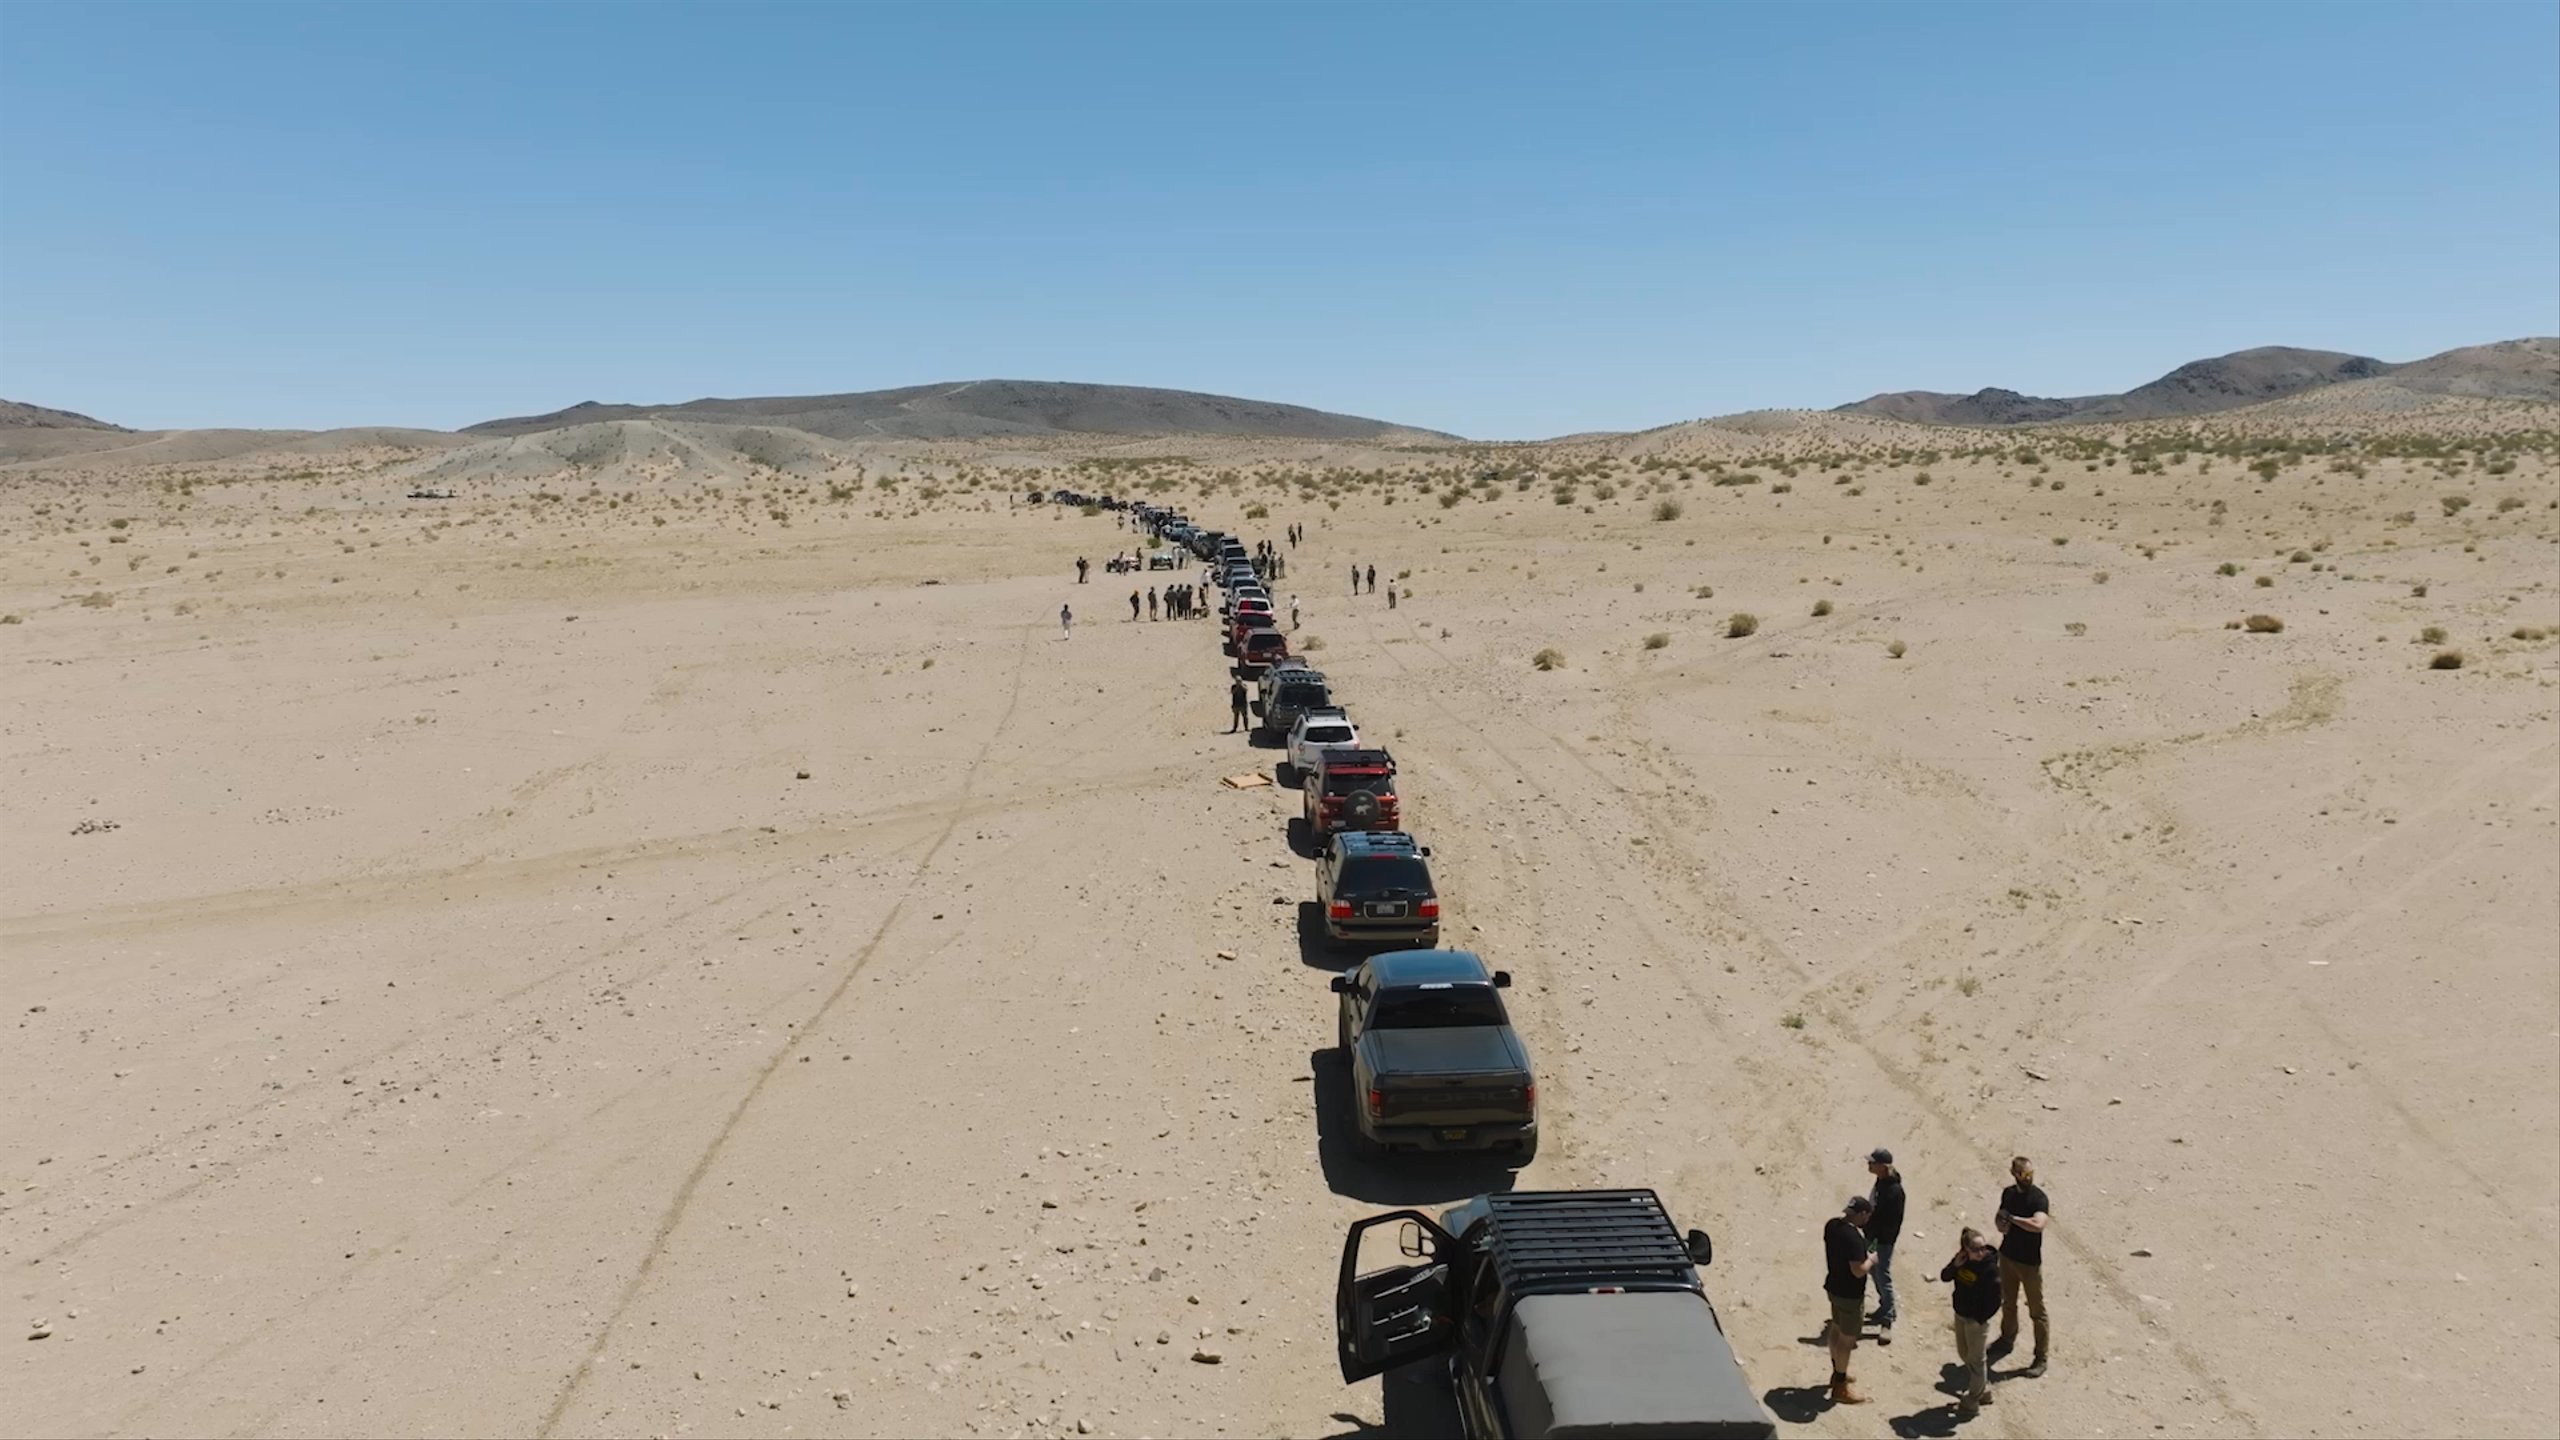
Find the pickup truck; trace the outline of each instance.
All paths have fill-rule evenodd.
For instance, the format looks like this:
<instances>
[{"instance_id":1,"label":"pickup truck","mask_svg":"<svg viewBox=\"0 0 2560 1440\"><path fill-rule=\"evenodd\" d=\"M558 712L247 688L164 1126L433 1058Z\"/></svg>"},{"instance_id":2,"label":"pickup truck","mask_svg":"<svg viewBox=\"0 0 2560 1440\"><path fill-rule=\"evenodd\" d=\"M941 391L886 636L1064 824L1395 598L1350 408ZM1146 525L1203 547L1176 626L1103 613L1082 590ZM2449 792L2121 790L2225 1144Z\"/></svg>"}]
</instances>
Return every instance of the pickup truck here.
<instances>
[{"instance_id":1,"label":"pickup truck","mask_svg":"<svg viewBox=\"0 0 2560 1440\"><path fill-rule=\"evenodd\" d=\"M1508 972L1490 971L1469 951L1404 949L1374 956L1331 980L1339 999L1338 1042L1349 1062L1355 1148L1370 1155L1397 1149L1501 1151L1522 1166L1534 1158L1538 1143L1534 1078L1525 1048L1512 1029L1499 992L1512 984Z\"/></svg>"},{"instance_id":2,"label":"pickup truck","mask_svg":"<svg viewBox=\"0 0 2560 1440\"><path fill-rule=\"evenodd\" d=\"M1738 1363L1698 1272L1712 1261L1712 1242L1702 1230L1681 1234L1652 1190L1488 1193L1449 1210L1436 1221L1412 1209L1371 1217L1350 1226L1342 1253L1336 1301L1337 1353L1345 1381L1358 1381L1398 1366L1444 1355L1462 1433L1471 1440L1635 1440L1769 1440L1777 1431ZM1393 1250L1363 1244L1389 1224L1398 1227Z\"/></svg>"},{"instance_id":3,"label":"pickup truck","mask_svg":"<svg viewBox=\"0 0 2560 1440\"><path fill-rule=\"evenodd\" d=\"M1304 710L1287 733L1281 770L1284 783L1294 785L1302 775L1316 766L1318 754L1326 751L1358 748L1360 743L1356 727L1346 712L1336 705Z\"/></svg>"}]
</instances>

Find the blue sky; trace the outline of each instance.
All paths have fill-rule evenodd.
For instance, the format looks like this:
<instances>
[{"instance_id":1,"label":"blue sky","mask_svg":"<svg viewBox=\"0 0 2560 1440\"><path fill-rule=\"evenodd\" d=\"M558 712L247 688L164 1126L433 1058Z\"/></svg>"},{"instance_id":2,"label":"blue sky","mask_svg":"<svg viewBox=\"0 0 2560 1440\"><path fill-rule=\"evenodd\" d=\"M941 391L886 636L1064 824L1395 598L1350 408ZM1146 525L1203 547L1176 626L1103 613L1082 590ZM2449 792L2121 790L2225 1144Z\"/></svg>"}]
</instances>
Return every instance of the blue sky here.
<instances>
[{"instance_id":1,"label":"blue sky","mask_svg":"<svg viewBox=\"0 0 2560 1440\"><path fill-rule=\"evenodd\" d=\"M2401 358L2560 328L2560 7L2549 3L1750 6L481 6L0 4L0 394L139 426L454 425L574 403L848 390L991 376L1154 384L1292 401L1497 439L1649 425L1754 407L1836 404L1887 388L2115 391L2194 357L2276 342Z\"/></svg>"}]
</instances>

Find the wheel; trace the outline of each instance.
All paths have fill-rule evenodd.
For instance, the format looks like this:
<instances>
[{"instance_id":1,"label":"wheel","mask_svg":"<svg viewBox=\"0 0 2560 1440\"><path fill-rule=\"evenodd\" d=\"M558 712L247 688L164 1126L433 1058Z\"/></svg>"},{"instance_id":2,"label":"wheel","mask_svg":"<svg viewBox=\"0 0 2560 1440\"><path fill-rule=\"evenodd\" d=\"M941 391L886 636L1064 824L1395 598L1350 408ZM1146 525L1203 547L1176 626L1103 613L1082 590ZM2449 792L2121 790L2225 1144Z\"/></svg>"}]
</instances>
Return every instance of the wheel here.
<instances>
[{"instance_id":1,"label":"wheel","mask_svg":"<svg viewBox=\"0 0 2560 1440\"><path fill-rule=\"evenodd\" d=\"M1516 1162L1518 1167L1525 1168L1534 1161L1538 1153L1539 1145L1537 1137L1533 1134L1519 1146L1516 1152Z\"/></svg>"},{"instance_id":2,"label":"wheel","mask_svg":"<svg viewBox=\"0 0 2560 1440\"><path fill-rule=\"evenodd\" d=\"M1276 765L1278 783L1285 788L1296 788L1301 781L1297 768L1284 760Z\"/></svg>"}]
</instances>

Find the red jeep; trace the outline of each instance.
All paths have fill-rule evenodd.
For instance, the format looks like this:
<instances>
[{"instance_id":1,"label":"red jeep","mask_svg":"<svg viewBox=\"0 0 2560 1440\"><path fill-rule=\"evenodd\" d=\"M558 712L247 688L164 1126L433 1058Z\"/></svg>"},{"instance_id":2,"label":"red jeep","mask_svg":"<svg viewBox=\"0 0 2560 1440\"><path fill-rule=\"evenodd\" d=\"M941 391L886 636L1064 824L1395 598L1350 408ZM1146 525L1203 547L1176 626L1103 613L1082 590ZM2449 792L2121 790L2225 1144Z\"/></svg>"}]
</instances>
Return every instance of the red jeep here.
<instances>
[{"instance_id":1,"label":"red jeep","mask_svg":"<svg viewBox=\"0 0 2560 1440\"><path fill-rule=\"evenodd\" d=\"M1302 807L1310 838L1321 846L1323 837L1337 831L1389 831L1402 829L1400 807L1395 788L1396 767L1390 753L1381 749L1329 749L1313 752L1311 766L1301 773Z\"/></svg>"}]
</instances>

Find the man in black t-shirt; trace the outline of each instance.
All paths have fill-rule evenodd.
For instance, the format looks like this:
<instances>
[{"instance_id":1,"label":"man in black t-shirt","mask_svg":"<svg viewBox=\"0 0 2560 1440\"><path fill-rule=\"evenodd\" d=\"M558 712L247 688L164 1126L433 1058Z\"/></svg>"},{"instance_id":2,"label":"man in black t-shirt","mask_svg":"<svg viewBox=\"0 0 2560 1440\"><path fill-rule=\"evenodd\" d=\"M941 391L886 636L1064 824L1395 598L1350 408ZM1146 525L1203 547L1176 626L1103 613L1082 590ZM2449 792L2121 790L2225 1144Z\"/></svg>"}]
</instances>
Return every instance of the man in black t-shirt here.
<instances>
[{"instance_id":1,"label":"man in black t-shirt","mask_svg":"<svg viewBox=\"0 0 2560 1440\"><path fill-rule=\"evenodd\" d=\"M2035 1342L2032 1362L2022 1374L2039 1378L2047 1368L2050 1337L2041 1276L2042 1241L2049 1224L2049 1200L2034 1182L2034 1168L2028 1158L2020 1155L2010 1162L2011 1184L2003 1191L1995 1224L2003 1236L2000 1248L2002 1303L2000 1335L1989 1350L1994 1359L2013 1350L2019 1329L2019 1299L2023 1292Z\"/></svg>"},{"instance_id":2,"label":"man in black t-shirt","mask_svg":"<svg viewBox=\"0 0 2560 1440\"><path fill-rule=\"evenodd\" d=\"M1971 1420L1992 1399L1988 1381L1986 1327L2000 1310L2002 1259L1989 1240L1973 1227L1964 1227L1957 1251L1940 1273L1940 1280L1953 1282L1954 1327L1960 1362L1965 1370L1967 1386L1956 1413L1957 1420Z\"/></svg>"},{"instance_id":3,"label":"man in black t-shirt","mask_svg":"<svg viewBox=\"0 0 2560 1440\"><path fill-rule=\"evenodd\" d=\"M1903 1182L1890 1150L1879 1146L1870 1153L1868 1168L1874 1179L1871 1197L1874 1207L1872 1217L1864 1228L1874 1247L1875 1261L1871 1274L1876 1294L1874 1321L1878 1328L1878 1343L1889 1345L1898 1313L1891 1264L1907 1206Z\"/></svg>"},{"instance_id":4,"label":"man in black t-shirt","mask_svg":"<svg viewBox=\"0 0 2560 1440\"><path fill-rule=\"evenodd\" d=\"M1246 689L1241 680L1231 682L1230 698L1231 704L1231 728L1229 733L1237 733L1245 728L1248 715L1248 702Z\"/></svg>"},{"instance_id":5,"label":"man in black t-shirt","mask_svg":"<svg viewBox=\"0 0 2560 1440\"><path fill-rule=\"evenodd\" d=\"M1854 1390L1848 1367L1862 1329L1862 1310L1872 1258L1864 1227L1873 1212L1873 1204L1866 1195L1850 1197L1842 1215L1827 1221L1823 1234L1826 1263L1825 1289L1830 1317L1825 1327L1832 1366L1830 1397L1835 1404L1864 1404L1867 1399Z\"/></svg>"}]
</instances>

